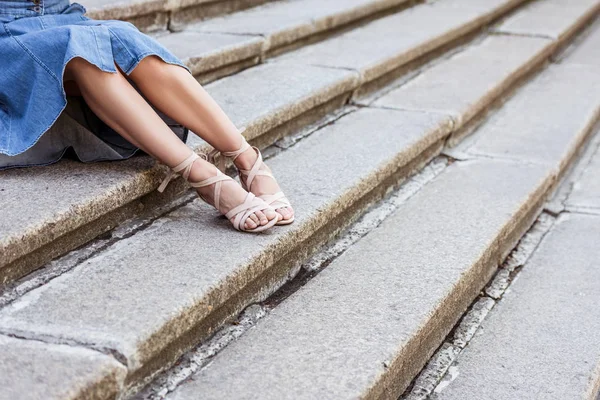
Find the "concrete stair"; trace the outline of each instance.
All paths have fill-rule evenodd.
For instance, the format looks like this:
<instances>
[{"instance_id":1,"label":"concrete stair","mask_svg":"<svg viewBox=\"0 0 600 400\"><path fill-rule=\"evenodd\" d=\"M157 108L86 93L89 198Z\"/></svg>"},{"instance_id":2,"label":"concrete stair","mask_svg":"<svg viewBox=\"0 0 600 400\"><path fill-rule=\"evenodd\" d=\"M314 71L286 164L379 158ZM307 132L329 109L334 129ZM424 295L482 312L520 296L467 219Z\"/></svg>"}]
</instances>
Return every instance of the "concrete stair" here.
<instances>
[{"instance_id":1,"label":"concrete stair","mask_svg":"<svg viewBox=\"0 0 600 400\"><path fill-rule=\"evenodd\" d=\"M564 1L547 0L526 5L495 26L488 25L524 2L448 0L416 5L310 45L311 38L327 34L326 21L338 19L332 30L383 11L380 1L370 10L363 2L336 3L336 8L291 16L280 11L303 1L280 2L190 26L187 30L162 37L245 36L260 44L259 54L247 58L247 46L216 41L215 48L233 48L231 57L206 68L197 62L205 50L180 49L201 80L218 70L236 71L241 60L292 50L206 87L251 140L274 153L270 163L298 211L295 225L258 236L236 234L209 207L187 195L159 210L167 202L152 193L165 170L144 157L118 163L89 165L65 162L42 170L9 171L2 181L0 196L40 199L34 205L2 201L1 275L6 285L0 300L0 346L27 348L1 359L0 369L12 393L27 393L28 381L15 378L20 366L38 379L35 393L48 393L49 398L109 398L130 396L250 304L263 301L294 276L308 257L358 219L368 207L434 160L443 171L400 206L397 211L266 316L257 326L217 356L211 365L171 394L172 398L311 398L398 397L421 369L540 212L545 201L592 132L600 114L600 83L595 56L586 52L598 39L594 31L522 88L514 92L598 15L600 2L585 0L569 2L569 12L556 12ZM84 248L82 260L58 259L53 267L61 272L45 280L43 271L10 284L47 261L113 229L125 217L138 217L127 229L100 238ZM282 23L251 29L261 11L272 11ZM34 357L45 370L25 369ZM57 364L71 371L62 381L52 374L62 373ZM193 139L189 145L202 152L207 145ZM165 199L179 198L182 182ZM40 182L57 182L40 193Z\"/></svg>"}]
</instances>

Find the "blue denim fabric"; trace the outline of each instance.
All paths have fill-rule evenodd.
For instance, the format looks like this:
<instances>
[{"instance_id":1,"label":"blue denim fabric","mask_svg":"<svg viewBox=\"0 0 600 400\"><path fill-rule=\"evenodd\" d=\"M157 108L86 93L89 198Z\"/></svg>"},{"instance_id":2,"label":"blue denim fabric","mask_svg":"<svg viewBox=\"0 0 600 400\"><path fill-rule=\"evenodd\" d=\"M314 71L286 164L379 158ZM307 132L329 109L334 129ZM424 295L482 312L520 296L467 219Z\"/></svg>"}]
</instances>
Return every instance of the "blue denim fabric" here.
<instances>
[{"instance_id":1,"label":"blue denim fabric","mask_svg":"<svg viewBox=\"0 0 600 400\"><path fill-rule=\"evenodd\" d=\"M106 72L117 72L115 65L129 75L143 58L154 55L171 64L179 65L187 69L183 63L155 40L143 34L131 23L115 20L103 21L93 20L85 16L85 8L77 3L69 4L68 0L0 0L0 154L12 156L22 153L31 148L55 122L68 103L63 86L63 75L66 64L75 57L81 57Z\"/></svg>"}]
</instances>

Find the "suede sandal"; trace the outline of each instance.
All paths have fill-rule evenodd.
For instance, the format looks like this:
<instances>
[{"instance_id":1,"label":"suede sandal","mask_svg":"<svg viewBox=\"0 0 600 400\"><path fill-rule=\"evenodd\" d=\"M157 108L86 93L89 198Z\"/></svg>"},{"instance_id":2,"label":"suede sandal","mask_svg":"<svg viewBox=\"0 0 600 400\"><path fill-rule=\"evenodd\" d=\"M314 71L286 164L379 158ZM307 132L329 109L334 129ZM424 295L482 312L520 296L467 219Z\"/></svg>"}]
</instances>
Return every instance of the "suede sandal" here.
<instances>
[{"instance_id":1,"label":"suede sandal","mask_svg":"<svg viewBox=\"0 0 600 400\"><path fill-rule=\"evenodd\" d=\"M252 184L257 176L267 176L275 180L273 174L268 170L261 168L264 164L261 152L257 147L252 146L258 157L254 164L250 170L243 170L238 168L241 183L243 188L248 192L252 192ZM220 170L224 170L225 166L225 162L224 157L231 158L233 162L241 154L251 147L244 138L242 146L238 150L230 152L221 152L214 150L208 155L208 160L216 165ZM290 202L282 191L272 194L268 194L258 195L257 197L263 200L276 211L281 208L288 207L292 207ZM293 215L289 220L280 219L275 225L288 225L294 222L295 217ZM221 155L218 160L216 156Z\"/></svg>"},{"instance_id":2,"label":"suede sandal","mask_svg":"<svg viewBox=\"0 0 600 400\"><path fill-rule=\"evenodd\" d=\"M254 233L265 231L273 226L277 223L278 218L274 218L265 225L257 227L253 229L246 229L245 224L250 216L257 211L262 211L272 209L266 202L249 192L246 197L243 203L225 212L221 212L220 205L222 183L226 181L234 181L231 177L222 173L218 168L217 175L199 182L190 182L189 177L193 164L197 159L202 158L206 159L206 156L201 157L192 151L192 154L181 163L170 170L165 178L157 190L162 193L170 181L181 172L182 177L193 187L198 188L205 187L214 184L214 205L197 191L198 196L204 201L214 207L229 220L233 217L232 225L239 231Z\"/></svg>"}]
</instances>

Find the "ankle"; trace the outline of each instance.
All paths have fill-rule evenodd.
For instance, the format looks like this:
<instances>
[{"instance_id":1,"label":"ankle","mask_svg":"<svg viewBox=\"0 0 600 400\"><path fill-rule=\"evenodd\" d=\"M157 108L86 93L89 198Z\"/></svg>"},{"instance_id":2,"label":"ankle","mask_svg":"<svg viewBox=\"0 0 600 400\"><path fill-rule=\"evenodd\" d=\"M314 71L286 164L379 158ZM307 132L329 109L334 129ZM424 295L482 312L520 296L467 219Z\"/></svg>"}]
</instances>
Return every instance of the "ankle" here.
<instances>
[{"instance_id":1,"label":"ankle","mask_svg":"<svg viewBox=\"0 0 600 400\"><path fill-rule=\"evenodd\" d=\"M217 170L215 166L202 159L200 159L193 163L189 179L194 182L197 182L208 179L217 175Z\"/></svg>"},{"instance_id":2,"label":"ankle","mask_svg":"<svg viewBox=\"0 0 600 400\"><path fill-rule=\"evenodd\" d=\"M248 170L252 168L258 157L258 153L251 147L245 151L238 156L234 161L235 166L239 169Z\"/></svg>"}]
</instances>

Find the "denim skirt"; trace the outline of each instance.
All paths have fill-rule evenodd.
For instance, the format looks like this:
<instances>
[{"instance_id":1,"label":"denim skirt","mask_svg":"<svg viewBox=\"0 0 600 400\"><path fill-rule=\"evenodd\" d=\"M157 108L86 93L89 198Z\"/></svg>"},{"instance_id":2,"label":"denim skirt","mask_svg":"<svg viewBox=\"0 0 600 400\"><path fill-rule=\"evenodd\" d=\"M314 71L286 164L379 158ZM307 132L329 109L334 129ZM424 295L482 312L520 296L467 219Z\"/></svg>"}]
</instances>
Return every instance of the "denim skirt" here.
<instances>
[{"instance_id":1,"label":"denim skirt","mask_svg":"<svg viewBox=\"0 0 600 400\"><path fill-rule=\"evenodd\" d=\"M118 73L117 67L128 76L146 56L157 56L165 62L187 68L179 59L152 38L142 33L131 23L114 20L94 20L85 16L85 8L77 3L70 4L68 0L0 0L0 169L15 167L50 164L57 161L66 154L74 156L81 161L88 162L129 158L139 150L109 127L94 114L81 97L68 97L63 86L63 76L66 64L75 57L81 57L101 70L110 73ZM188 130L158 112L181 140L186 141Z\"/></svg>"}]
</instances>

